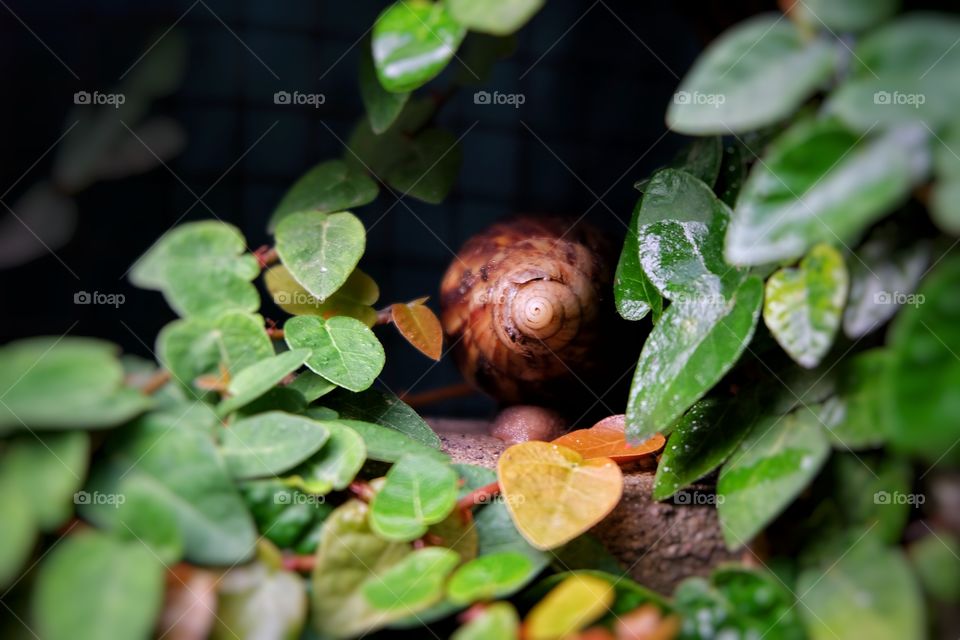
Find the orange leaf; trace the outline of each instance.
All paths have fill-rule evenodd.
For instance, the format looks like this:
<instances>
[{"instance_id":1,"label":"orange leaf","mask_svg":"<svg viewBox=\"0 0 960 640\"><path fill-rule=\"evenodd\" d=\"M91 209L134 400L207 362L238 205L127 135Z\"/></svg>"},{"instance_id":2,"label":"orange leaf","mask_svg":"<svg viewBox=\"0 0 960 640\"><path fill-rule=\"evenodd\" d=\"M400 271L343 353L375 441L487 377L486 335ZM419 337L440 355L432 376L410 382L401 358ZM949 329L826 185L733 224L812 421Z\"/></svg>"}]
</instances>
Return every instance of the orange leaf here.
<instances>
[{"instance_id":1,"label":"orange leaf","mask_svg":"<svg viewBox=\"0 0 960 640\"><path fill-rule=\"evenodd\" d=\"M439 320L433 312L423 304L427 298L422 298L410 303L404 304L393 304L390 308L392 321L402 335L417 349L434 360L439 360L442 352L443 331Z\"/></svg>"},{"instance_id":2,"label":"orange leaf","mask_svg":"<svg viewBox=\"0 0 960 640\"><path fill-rule=\"evenodd\" d=\"M553 443L561 445L577 451L586 459L606 457L620 463L632 461L653 455L664 447L665 439L661 434L655 434L647 440L635 446L628 445L625 438L625 416L621 414L605 418L589 429L582 429L573 431L553 440Z\"/></svg>"}]
</instances>

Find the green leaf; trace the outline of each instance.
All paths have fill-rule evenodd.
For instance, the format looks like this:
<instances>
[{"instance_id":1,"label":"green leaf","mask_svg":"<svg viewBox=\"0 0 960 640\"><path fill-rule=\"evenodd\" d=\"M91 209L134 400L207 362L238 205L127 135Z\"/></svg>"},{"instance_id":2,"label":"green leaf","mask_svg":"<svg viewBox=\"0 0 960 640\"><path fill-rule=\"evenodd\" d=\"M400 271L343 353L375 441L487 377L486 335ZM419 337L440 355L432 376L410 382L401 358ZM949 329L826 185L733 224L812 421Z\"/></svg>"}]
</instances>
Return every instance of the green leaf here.
<instances>
[{"instance_id":1,"label":"green leaf","mask_svg":"<svg viewBox=\"0 0 960 640\"><path fill-rule=\"evenodd\" d=\"M219 375L222 368L233 374L274 355L273 345L264 329L264 320L258 315L236 312L229 312L213 319L190 318L175 321L162 328L157 340L157 351L159 359L178 381L194 394L193 382L199 377L205 375Z\"/></svg>"},{"instance_id":2,"label":"green leaf","mask_svg":"<svg viewBox=\"0 0 960 640\"><path fill-rule=\"evenodd\" d=\"M149 407L150 399L137 391L123 387L123 371L116 357L116 347L109 343L87 338L71 338L38 337L14 342L0 348L0 433L15 429L45 430L50 429L98 429L114 426L128 420Z\"/></svg>"},{"instance_id":3,"label":"green leaf","mask_svg":"<svg viewBox=\"0 0 960 640\"><path fill-rule=\"evenodd\" d=\"M435 128L429 128L418 134L408 145L403 157L390 167L385 176L387 182L402 195L409 195L430 204L438 204L442 202L455 183L462 163L462 152L454 135L447 131Z\"/></svg>"},{"instance_id":4,"label":"green leaf","mask_svg":"<svg viewBox=\"0 0 960 640\"><path fill-rule=\"evenodd\" d=\"M641 441L658 432L667 433L674 421L716 384L737 361L751 340L759 316L762 299L762 283L757 277L750 277L723 304L708 297L672 303L649 335L642 351L632 383L626 417L626 433L631 442Z\"/></svg>"},{"instance_id":5,"label":"green leaf","mask_svg":"<svg viewBox=\"0 0 960 640\"><path fill-rule=\"evenodd\" d=\"M899 0L846 0L842 2L832 2L828 0L805 0L790 8L790 17L801 20L812 28L840 32L858 32L866 30L884 21L896 13L900 4Z\"/></svg>"},{"instance_id":6,"label":"green leaf","mask_svg":"<svg viewBox=\"0 0 960 640\"><path fill-rule=\"evenodd\" d=\"M669 166L687 172L705 183L712 188L716 183L719 176L724 154L722 137L716 136L695 138L672 159Z\"/></svg>"},{"instance_id":7,"label":"green leaf","mask_svg":"<svg viewBox=\"0 0 960 640\"><path fill-rule=\"evenodd\" d=\"M299 349L285 352L263 360L245 368L231 378L227 388L228 397L223 400L217 408L218 415L224 416L256 399L268 391L301 366L312 353L307 349Z\"/></svg>"},{"instance_id":8,"label":"green leaf","mask_svg":"<svg viewBox=\"0 0 960 640\"><path fill-rule=\"evenodd\" d=\"M261 270L254 256L247 253L246 241L240 231L233 226L217 221L202 221L180 225L160 238L134 266L130 274L131 282L138 287L162 291L169 304L181 316L215 317L226 311L256 311L260 304L259 294L251 282Z\"/></svg>"},{"instance_id":9,"label":"green leaf","mask_svg":"<svg viewBox=\"0 0 960 640\"><path fill-rule=\"evenodd\" d=\"M908 462L902 458L888 454L881 455L841 453L831 457L833 495L847 528L857 531L866 531L889 545L899 543L912 511L916 508L916 501L908 501L913 483L913 472Z\"/></svg>"},{"instance_id":10,"label":"green leaf","mask_svg":"<svg viewBox=\"0 0 960 640\"><path fill-rule=\"evenodd\" d=\"M337 388L337 386L311 371L307 370L302 372L291 382L285 388L296 391L301 394L307 403L311 403Z\"/></svg>"},{"instance_id":11,"label":"green leaf","mask_svg":"<svg viewBox=\"0 0 960 640\"><path fill-rule=\"evenodd\" d=\"M441 442L438 436L422 418L409 406L393 394L375 389L369 389L358 393L351 393L344 391L339 391L332 394L325 400L325 405L338 412L341 418L374 423L402 433L428 447L439 450Z\"/></svg>"},{"instance_id":12,"label":"green leaf","mask_svg":"<svg viewBox=\"0 0 960 640\"><path fill-rule=\"evenodd\" d=\"M459 561L459 555L452 550L441 547L427 547L412 552L374 579L363 585L363 594L369 604L378 611L396 611L409 615L414 614L434 604L442 598L444 581Z\"/></svg>"},{"instance_id":13,"label":"green leaf","mask_svg":"<svg viewBox=\"0 0 960 640\"><path fill-rule=\"evenodd\" d=\"M720 472L717 488L718 500L718 513L725 541L731 550L745 545L793 501L815 476L829 454L829 446L816 414L806 408L785 416L769 416L759 421Z\"/></svg>"},{"instance_id":14,"label":"green leaf","mask_svg":"<svg viewBox=\"0 0 960 640\"><path fill-rule=\"evenodd\" d=\"M472 31L497 35L505 35L510 34L518 30L531 19L545 4L545 0L446 0L445 4L454 20Z\"/></svg>"},{"instance_id":15,"label":"green leaf","mask_svg":"<svg viewBox=\"0 0 960 640\"><path fill-rule=\"evenodd\" d=\"M292 315L315 315L326 318L338 315L354 317L370 327L376 323L377 312L372 306L379 297L379 289L375 281L365 273L358 269L353 271L342 286L322 302L303 289L283 265L277 265L268 270L264 275L264 282L276 305Z\"/></svg>"},{"instance_id":16,"label":"green leaf","mask_svg":"<svg viewBox=\"0 0 960 640\"><path fill-rule=\"evenodd\" d=\"M947 181L955 181L960 178L960 120L956 120L947 129L941 137L940 141L934 145L933 157L935 172L938 178Z\"/></svg>"},{"instance_id":17,"label":"green leaf","mask_svg":"<svg viewBox=\"0 0 960 640\"><path fill-rule=\"evenodd\" d=\"M960 179L955 178L944 180L939 180L933 185L930 197L930 214L932 219L943 232L956 236L960 234Z\"/></svg>"},{"instance_id":18,"label":"green leaf","mask_svg":"<svg viewBox=\"0 0 960 640\"><path fill-rule=\"evenodd\" d=\"M370 523L372 530L382 537L391 540L408 542L423 536L429 525L441 522L454 508L457 498L457 474L450 466L430 456L403 456L388 472L384 486L371 501Z\"/></svg>"},{"instance_id":19,"label":"green leaf","mask_svg":"<svg viewBox=\"0 0 960 640\"><path fill-rule=\"evenodd\" d=\"M721 465L730 456L753 426L757 412L757 404L753 397L738 397L727 401L721 401L715 398L706 398L693 405L674 427L660 459L654 481L653 496L655 500L663 500L703 477Z\"/></svg>"},{"instance_id":20,"label":"green leaf","mask_svg":"<svg viewBox=\"0 0 960 640\"><path fill-rule=\"evenodd\" d=\"M474 516L474 520L479 539L479 556L508 553L524 555L530 562L530 568L524 585L534 578L550 563L550 554L536 549L526 541L518 531L504 502L496 501L480 508ZM488 484L496 479L496 474L489 474L490 481L483 484Z\"/></svg>"},{"instance_id":21,"label":"green leaf","mask_svg":"<svg viewBox=\"0 0 960 640\"><path fill-rule=\"evenodd\" d=\"M952 534L946 531L931 531L931 533L909 547L908 554L915 571L926 592L940 602L956 604L960 600L960 541Z\"/></svg>"},{"instance_id":22,"label":"green leaf","mask_svg":"<svg viewBox=\"0 0 960 640\"><path fill-rule=\"evenodd\" d=\"M404 0L394 4L381 13L373 27L372 40L372 53L377 76L385 89L392 92L409 92L421 86L440 73L453 57L456 50L466 33L466 29L454 20L442 2L433 3L426 0Z\"/></svg>"},{"instance_id":23,"label":"green leaf","mask_svg":"<svg viewBox=\"0 0 960 640\"><path fill-rule=\"evenodd\" d=\"M341 160L329 160L315 166L297 180L285 194L271 216L267 230L273 231L282 219L291 214L303 211L317 211L321 213L330 213L348 210L365 205L375 200L379 192L377 184L366 172Z\"/></svg>"},{"instance_id":24,"label":"green leaf","mask_svg":"<svg viewBox=\"0 0 960 640\"><path fill-rule=\"evenodd\" d=\"M775 14L764 14L746 21L725 32L708 47L682 81L667 112L667 123L674 131L696 135L744 132L772 124L788 116L829 79L836 64L837 55L830 43L820 39L805 42L799 30L789 21Z\"/></svg>"},{"instance_id":25,"label":"green leaf","mask_svg":"<svg viewBox=\"0 0 960 640\"><path fill-rule=\"evenodd\" d=\"M0 586L6 586L17 577L24 566L33 548L36 536L37 525L35 521L34 508L28 493L23 490L22 479L16 475L14 470L6 465L6 459L3 459L4 465L0 470L0 518L4 524L0 529Z\"/></svg>"},{"instance_id":26,"label":"green leaf","mask_svg":"<svg viewBox=\"0 0 960 640\"><path fill-rule=\"evenodd\" d=\"M400 114L410 95L409 91L396 93L385 90L377 77L369 41L364 41L361 45L361 56L359 70L359 82L361 95L369 123L373 133L378 134L385 132Z\"/></svg>"},{"instance_id":27,"label":"green leaf","mask_svg":"<svg viewBox=\"0 0 960 640\"><path fill-rule=\"evenodd\" d=\"M365 243L365 231L362 223L351 212L325 213L317 211L301 211L288 214L278 223L275 231L277 251L284 265L297 282L321 302L342 286L356 266L364 251Z\"/></svg>"},{"instance_id":28,"label":"green leaf","mask_svg":"<svg viewBox=\"0 0 960 640\"><path fill-rule=\"evenodd\" d=\"M629 226L614 277L614 298L617 310L624 319L634 321L640 320L653 310L655 320L662 312L662 298L643 271L640 262L637 230L642 199L637 202Z\"/></svg>"},{"instance_id":29,"label":"green leaf","mask_svg":"<svg viewBox=\"0 0 960 640\"><path fill-rule=\"evenodd\" d=\"M867 637L879 640L913 638L917 639L925 637L924 607L916 580L900 549L884 548L867 536L849 548L831 564L806 570L798 577L797 590L802 606L798 607L803 618L808 635L813 640L841 637Z\"/></svg>"},{"instance_id":30,"label":"green leaf","mask_svg":"<svg viewBox=\"0 0 960 640\"><path fill-rule=\"evenodd\" d=\"M867 226L896 207L908 194L915 181L924 175L928 164L925 129L913 127L894 129L873 137L859 136L831 120L804 120L793 126L771 143L761 162L755 164L741 192L727 233L725 252L728 262L740 265L756 265L800 257L818 242L849 242Z\"/></svg>"},{"instance_id":31,"label":"green leaf","mask_svg":"<svg viewBox=\"0 0 960 640\"><path fill-rule=\"evenodd\" d=\"M509 597L529 581L533 563L526 555L515 552L500 552L479 557L459 567L451 577L447 587L447 596L453 603L465 605L481 600L491 600Z\"/></svg>"},{"instance_id":32,"label":"green leaf","mask_svg":"<svg viewBox=\"0 0 960 640\"><path fill-rule=\"evenodd\" d=\"M330 514L334 510L323 496L308 495L288 486L284 479L275 478L243 482L240 487L243 498L263 536L279 547L285 549L296 548L298 553L312 553L312 549L308 551L300 551L300 546Z\"/></svg>"},{"instance_id":33,"label":"green leaf","mask_svg":"<svg viewBox=\"0 0 960 640\"><path fill-rule=\"evenodd\" d=\"M125 543L100 533L84 531L70 536L59 543L41 566L34 587L34 627L44 640L99 640L103 638L149 638L163 600L164 568L146 547L136 542Z\"/></svg>"},{"instance_id":34,"label":"green leaf","mask_svg":"<svg viewBox=\"0 0 960 640\"><path fill-rule=\"evenodd\" d=\"M255 533L253 523L208 434L185 428L179 423L180 415L169 413L153 413L145 416L116 434L93 469L86 490L92 497L100 496L99 500L90 500L80 508L83 517L104 528L116 523L117 510L114 505L123 498L126 482L138 482L155 487L157 497L172 508L183 536L186 559L198 564L230 564L247 560L254 551Z\"/></svg>"},{"instance_id":35,"label":"green leaf","mask_svg":"<svg viewBox=\"0 0 960 640\"><path fill-rule=\"evenodd\" d=\"M117 512L112 532L118 538L148 546L157 559L167 566L175 564L182 559L184 551L184 542L177 515L167 496L163 495L164 489L142 476L133 476L122 483L122 500L118 500L116 506ZM88 493L85 498L90 499Z\"/></svg>"},{"instance_id":36,"label":"green leaf","mask_svg":"<svg viewBox=\"0 0 960 640\"><path fill-rule=\"evenodd\" d=\"M384 176L394 164L402 160L409 150L410 142L418 131L426 127L436 112L437 105L430 97L409 99L399 115L386 131L379 135L374 133L367 118L362 118L356 125L347 142L347 151L344 157L345 161L368 171L377 176Z\"/></svg>"},{"instance_id":37,"label":"green leaf","mask_svg":"<svg viewBox=\"0 0 960 640\"><path fill-rule=\"evenodd\" d=\"M749 161L753 155L745 143L738 139L724 146L721 167L716 181L715 190L719 198L727 205L733 207L738 197L749 170Z\"/></svg>"},{"instance_id":38,"label":"green leaf","mask_svg":"<svg viewBox=\"0 0 960 640\"><path fill-rule=\"evenodd\" d=\"M844 450L878 447L886 442L890 430L887 412L884 384L891 361L891 355L887 350L873 349L844 360L838 365L838 383L837 394L826 401L819 413L836 448Z\"/></svg>"},{"instance_id":39,"label":"green leaf","mask_svg":"<svg viewBox=\"0 0 960 640\"><path fill-rule=\"evenodd\" d=\"M356 420L340 419L341 422L359 434L364 439L368 459L391 463L396 462L402 457L406 455L428 456L442 462L449 461L449 457L436 448L432 448L409 436L388 427L377 424Z\"/></svg>"},{"instance_id":40,"label":"green leaf","mask_svg":"<svg viewBox=\"0 0 960 640\"><path fill-rule=\"evenodd\" d=\"M312 612L315 626L321 634L336 637L349 637L363 635L405 615L404 611L376 611L364 595L365 584L373 582L411 553L410 545L382 539L371 531L368 522L369 506L357 500L351 500L336 509L324 524L312 578Z\"/></svg>"},{"instance_id":41,"label":"green leaf","mask_svg":"<svg viewBox=\"0 0 960 640\"><path fill-rule=\"evenodd\" d=\"M293 467L308 458L320 449L329 437L329 431L324 424L304 417L278 412L268 412L238 420L222 430L221 453L229 471L234 478L250 478L275 475Z\"/></svg>"},{"instance_id":42,"label":"green leaf","mask_svg":"<svg viewBox=\"0 0 960 640\"><path fill-rule=\"evenodd\" d=\"M313 352L306 362L307 367L315 373L340 386L353 391L363 391L369 387L380 373L385 363L385 354L379 341L370 329L360 321L350 317L338 316L326 320L312 316L297 316L287 320L284 326L284 335L286 342L291 349L307 348Z\"/></svg>"},{"instance_id":43,"label":"green leaf","mask_svg":"<svg viewBox=\"0 0 960 640\"><path fill-rule=\"evenodd\" d=\"M330 437L320 450L293 471L294 476L288 479L289 483L299 487L308 493L324 495L334 489L343 490L353 481L366 459L366 448L363 438L355 431L344 424L334 421L324 422L325 428L329 431Z\"/></svg>"},{"instance_id":44,"label":"green leaf","mask_svg":"<svg viewBox=\"0 0 960 640\"><path fill-rule=\"evenodd\" d=\"M960 435L960 408L955 391L960 385L960 362L956 354L960 353L960 307L957 303L956 285L960 280L960 257L950 256L943 259L923 282L917 297L918 304L902 307L888 332L888 342L892 351L892 358L884 391L888 403L888 413L891 423L891 443L898 449L932 462L952 463L960 459L960 448L953 448Z\"/></svg>"},{"instance_id":45,"label":"green leaf","mask_svg":"<svg viewBox=\"0 0 960 640\"><path fill-rule=\"evenodd\" d=\"M516 640L519 636L520 623L516 611L511 604L504 602L496 602L486 607L478 616L471 619L453 633L451 640Z\"/></svg>"},{"instance_id":46,"label":"green leaf","mask_svg":"<svg viewBox=\"0 0 960 640\"><path fill-rule=\"evenodd\" d=\"M815 368L830 349L840 324L849 284L849 278L842 255L828 244L818 244L802 259L797 268L783 268L774 273L767 281L763 314L765 322L775 339L798 364L807 368Z\"/></svg>"},{"instance_id":47,"label":"green leaf","mask_svg":"<svg viewBox=\"0 0 960 640\"><path fill-rule=\"evenodd\" d=\"M38 435L22 435L8 441L3 464L8 472L20 483L22 494L31 496L30 503L33 516L28 521L34 521L43 531L51 531L65 522L74 511L74 493L81 487L87 471L90 452L90 437L81 431Z\"/></svg>"},{"instance_id":48,"label":"green leaf","mask_svg":"<svg viewBox=\"0 0 960 640\"><path fill-rule=\"evenodd\" d=\"M914 295L918 284L930 261L930 244L921 240L902 247L895 236L900 233L894 226L873 234L856 252L855 259L851 261L850 292L843 319L844 332L849 338L856 339L871 333L894 315L901 304L916 299Z\"/></svg>"}]
</instances>

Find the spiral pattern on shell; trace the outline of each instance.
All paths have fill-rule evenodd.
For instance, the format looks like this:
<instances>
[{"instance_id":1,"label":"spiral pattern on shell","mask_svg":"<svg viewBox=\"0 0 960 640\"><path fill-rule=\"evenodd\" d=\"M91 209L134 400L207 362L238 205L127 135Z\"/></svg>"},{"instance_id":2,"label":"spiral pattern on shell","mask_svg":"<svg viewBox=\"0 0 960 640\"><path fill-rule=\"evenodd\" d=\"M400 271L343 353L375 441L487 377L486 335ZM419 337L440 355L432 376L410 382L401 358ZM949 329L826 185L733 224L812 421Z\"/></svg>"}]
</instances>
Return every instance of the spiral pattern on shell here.
<instances>
[{"instance_id":1,"label":"spiral pattern on shell","mask_svg":"<svg viewBox=\"0 0 960 640\"><path fill-rule=\"evenodd\" d=\"M467 380L507 404L555 399L580 375L586 373L596 354L592 353L601 337L601 318L611 282L610 245L596 230L585 226L570 227L569 220L525 216L497 224L468 240L445 274L441 286L441 322L454 347L454 357Z\"/></svg>"}]
</instances>

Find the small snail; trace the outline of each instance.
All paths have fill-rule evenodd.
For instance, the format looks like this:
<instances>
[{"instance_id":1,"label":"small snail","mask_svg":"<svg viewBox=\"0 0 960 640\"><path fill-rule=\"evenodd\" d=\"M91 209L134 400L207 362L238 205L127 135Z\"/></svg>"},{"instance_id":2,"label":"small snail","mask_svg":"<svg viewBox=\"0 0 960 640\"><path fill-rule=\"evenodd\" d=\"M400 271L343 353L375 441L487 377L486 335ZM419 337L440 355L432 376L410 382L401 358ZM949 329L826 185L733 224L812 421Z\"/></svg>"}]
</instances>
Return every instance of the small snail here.
<instances>
[{"instance_id":1,"label":"small snail","mask_svg":"<svg viewBox=\"0 0 960 640\"><path fill-rule=\"evenodd\" d=\"M609 368L607 358L613 309L611 284L613 267L612 246L600 232L585 225L571 225L569 219L525 216L496 224L467 241L447 271L441 283L441 322L454 347L454 357L466 380L506 404L539 403L565 407L583 402L588 405L596 399L583 385L595 386L602 392L608 388L599 384L598 370Z\"/></svg>"}]
</instances>

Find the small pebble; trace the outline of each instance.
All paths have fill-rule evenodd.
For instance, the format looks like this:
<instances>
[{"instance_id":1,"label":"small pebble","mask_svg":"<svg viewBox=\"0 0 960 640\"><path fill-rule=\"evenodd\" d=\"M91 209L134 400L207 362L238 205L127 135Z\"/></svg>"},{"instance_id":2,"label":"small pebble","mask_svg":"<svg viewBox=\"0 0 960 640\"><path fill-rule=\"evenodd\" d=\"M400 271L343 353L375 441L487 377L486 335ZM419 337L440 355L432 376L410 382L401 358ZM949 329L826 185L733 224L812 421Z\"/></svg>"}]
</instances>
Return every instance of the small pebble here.
<instances>
[{"instance_id":1,"label":"small pebble","mask_svg":"<svg viewBox=\"0 0 960 640\"><path fill-rule=\"evenodd\" d=\"M562 435L566 427L565 421L559 413L553 410L533 405L517 405L502 410L492 424L490 435L510 444L514 444L533 440L540 441L550 441Z\"/></svg>"}]
</instances>

